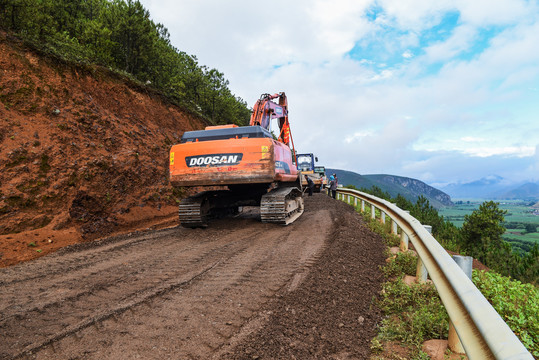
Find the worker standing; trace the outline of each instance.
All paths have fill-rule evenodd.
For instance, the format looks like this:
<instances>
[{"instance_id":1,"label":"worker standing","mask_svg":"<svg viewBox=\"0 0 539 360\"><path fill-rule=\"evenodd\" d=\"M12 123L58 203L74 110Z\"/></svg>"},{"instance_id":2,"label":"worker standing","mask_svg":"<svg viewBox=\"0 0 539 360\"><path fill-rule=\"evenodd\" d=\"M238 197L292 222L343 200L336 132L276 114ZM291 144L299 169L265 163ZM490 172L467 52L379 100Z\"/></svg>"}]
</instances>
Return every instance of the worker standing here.
<instances>
[{"instance_id":1,"label":"worker standing","mask_svg":"<svg viewBox=\"0 0 539 360\"><path fill-rule=\"evenodd\" d=\"M331 180L330 185L331 196L335 199L336 199L336 193L338 185L338 179L336 174L334 173L330 178L330 179L333 178L333 180Z\"/></svg>"},{"instance_id":2,"label":"worker standing","mask_svg":"<svg viewBox=\"0 0 539 360\"><path fill-rule=\"evenodd\" d=\"M308 186L309 197L310 196L314 195L313 194L314 187L314 183L306 174L305 176Z\"/></svg>"}]
</instances>

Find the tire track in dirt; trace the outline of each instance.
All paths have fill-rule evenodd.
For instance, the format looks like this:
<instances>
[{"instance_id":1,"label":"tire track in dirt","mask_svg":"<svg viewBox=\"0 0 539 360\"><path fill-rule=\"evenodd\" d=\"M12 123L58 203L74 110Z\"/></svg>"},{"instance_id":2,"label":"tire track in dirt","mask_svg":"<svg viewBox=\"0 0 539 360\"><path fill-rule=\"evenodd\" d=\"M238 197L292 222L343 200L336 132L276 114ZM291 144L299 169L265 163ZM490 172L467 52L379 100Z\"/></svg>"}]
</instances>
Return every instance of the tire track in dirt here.
<instances>
[{"instance_id":1,"label":"tire track in dirt","mask_svg":"<svg viewBox=\"0 0 539 360\"><path fill-rule=\"evenodd\" d=\"M287 228L261 223L250 217L218 220L207 230L195 230L178 228L114 239L73 249L23 265L20 269L10 268L0 273L0 310L0 329L3 335L3 342L0 346L0 358L13 358L25 355L37 358L121 358L133 351L133 343L137 348L137 353L147 358L166 357L206 358L240 330L250 317L300 270L304 271L309 262L323 247L325 236L331 222L326 210L314 211L311 218L303 217ZM170 341L170 334L174 334L174 340ZM38 288L33 284L39 279Z\"/></svg>"}]
</instances>

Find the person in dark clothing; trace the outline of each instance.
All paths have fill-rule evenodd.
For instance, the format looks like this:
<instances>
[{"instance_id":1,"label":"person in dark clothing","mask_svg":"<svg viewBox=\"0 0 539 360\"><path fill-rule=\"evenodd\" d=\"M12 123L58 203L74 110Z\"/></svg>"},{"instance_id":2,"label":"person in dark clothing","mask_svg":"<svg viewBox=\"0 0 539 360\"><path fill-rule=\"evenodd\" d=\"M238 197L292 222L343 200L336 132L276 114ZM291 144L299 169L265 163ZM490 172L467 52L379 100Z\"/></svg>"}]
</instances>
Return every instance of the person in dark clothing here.
<instances>
[{"instance_id":1,"label":"person in dark clothing","mask_svg":"<svg viewBox=\"0 0 539 360\"><path fill-rule=\"evenodd\" d=\"M334 174L332 175L333 179L330 183L330 187L331 195L335 200L336 198L336 192L338 185L338 179L336 174Z\"/></svg>"},{"instance_id":2,"label":"person in dark clothing","mask_svg":"<svg viewBox=\"0 0 539 360\"><path fill-rule=\"evenodd\" d=\"M306 180L307 180L309 196L312 196L313 194L314 187L314 183L306 174L305 176Z\"/></svg>"}]
</instances>

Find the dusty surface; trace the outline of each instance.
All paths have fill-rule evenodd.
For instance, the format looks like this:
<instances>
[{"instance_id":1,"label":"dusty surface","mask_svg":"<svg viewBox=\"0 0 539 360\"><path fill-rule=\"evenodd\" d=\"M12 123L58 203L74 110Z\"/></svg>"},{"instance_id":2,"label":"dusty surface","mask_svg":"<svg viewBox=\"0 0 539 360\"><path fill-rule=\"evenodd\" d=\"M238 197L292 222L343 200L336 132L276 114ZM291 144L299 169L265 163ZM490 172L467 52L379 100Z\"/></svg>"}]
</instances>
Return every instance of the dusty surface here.
<instances>
[{"instance_id":1,"label":"dusty surface","mask_svg":"<svg viewBox=\"0 0 539 360\"><path fill-rule=\"evenodd\" d=\"M8 35L0 31L0 268L44 255L67 245L90 240L132 229L157 225L172 219L176 211L176 199L183 194L173 190L168 181L168 154L171 144L178 142L184 131L205 128L205 121L167 102L164 98L147 88L133 84L101 68L95 67L76 67L36 54Z\"/></svg>"},{"instance_id":2,"label":"dusty surface","mask_svg":"<svg viewBox=\"0 0 539 360\"><path fill-rule=\"evenodd\" d=\"M73 246L36 260L0 270L0 358L73 359L294 359L366 359L369 355L369 343L380 315L371 302L379 291L382 278L378 268L384 261L382 240L364 227L358 215L346 204L333 200L322 194L306 198L306 212L293 224L286 227L260 223L257 211L250 210L234 218L216 220L206 229L185 229L177 227L122 236Z\"/></svg>"}]
</instances>

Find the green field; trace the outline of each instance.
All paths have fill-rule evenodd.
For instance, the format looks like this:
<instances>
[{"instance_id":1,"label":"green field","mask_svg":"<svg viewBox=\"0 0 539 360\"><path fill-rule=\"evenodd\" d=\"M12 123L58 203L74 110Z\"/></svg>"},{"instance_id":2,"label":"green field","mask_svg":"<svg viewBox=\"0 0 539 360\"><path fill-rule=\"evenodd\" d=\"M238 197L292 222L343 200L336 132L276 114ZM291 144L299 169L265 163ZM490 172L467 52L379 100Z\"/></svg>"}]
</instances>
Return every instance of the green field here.
<instances>
[{"instance_id":1,"label":"green field","mask_svg":"<svg viewBox=\"0 0 539 360\"><path fill-rule=\"evenodd\" d=\"M515 200L494 200L499 204L499 208L507 211L505 217L507 232L503 235L504 239L513 243L539 243L539 233L526 233L524 229L525 224L532 224L539 228L539 216L533 214L534 209L529 201ZM445 220L450 221L457 226L461 227L464 221L464 216L470 214L475 210L484 202L489 200L475 200L469 199L462 200L456 199L454 207L446 207L439 209L439 214L443 216Z\"/></svg>"}]
</instances>

